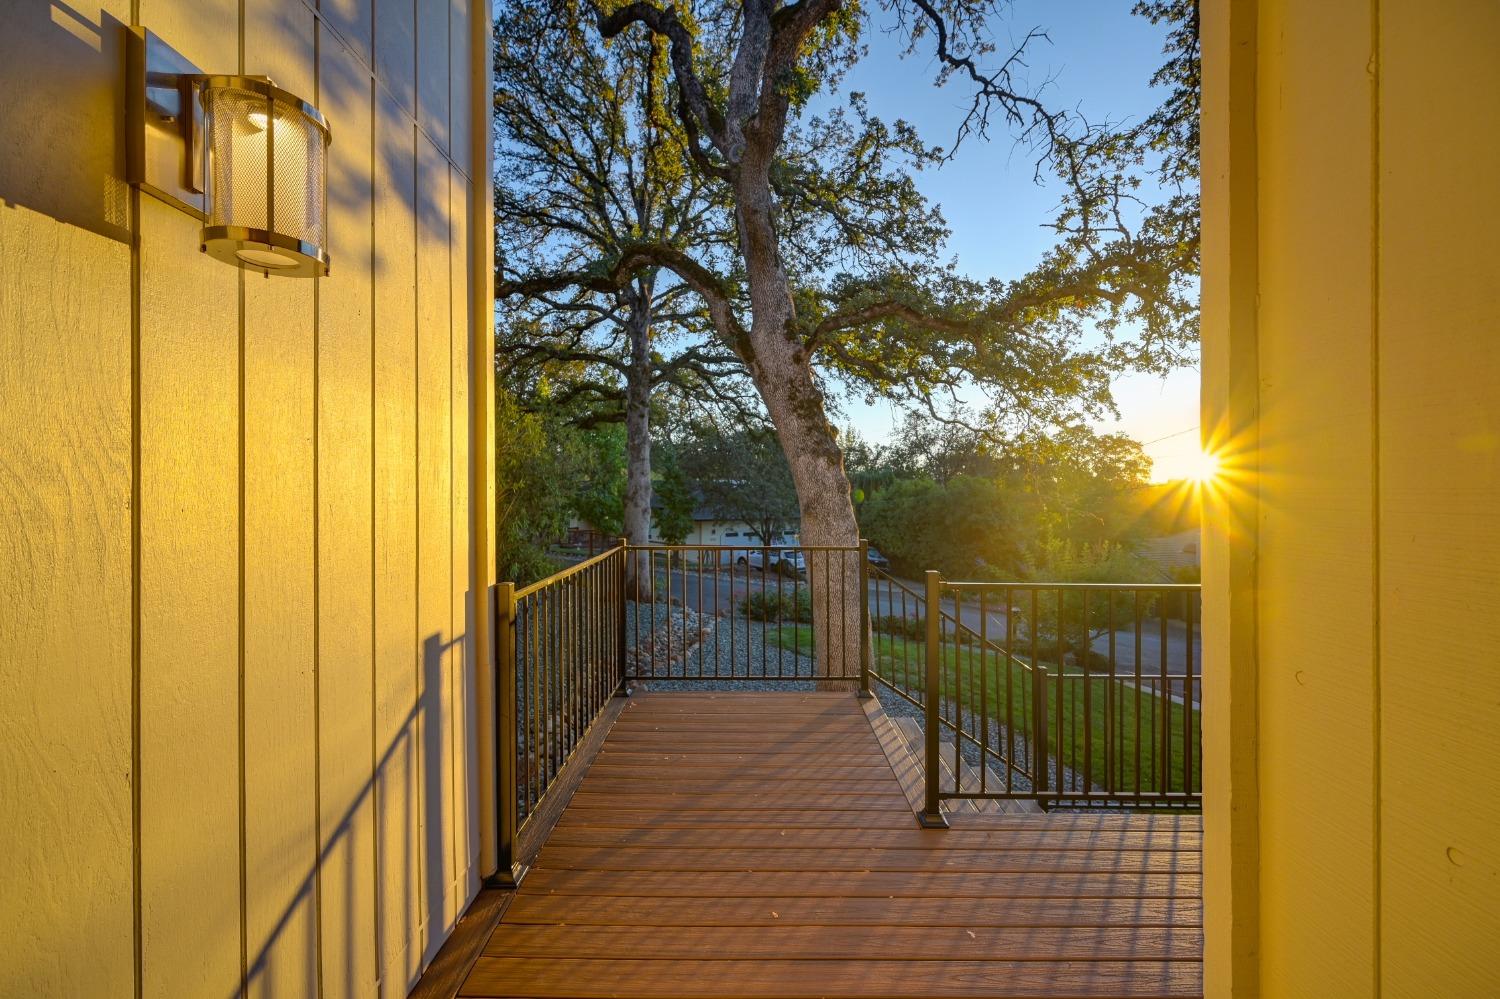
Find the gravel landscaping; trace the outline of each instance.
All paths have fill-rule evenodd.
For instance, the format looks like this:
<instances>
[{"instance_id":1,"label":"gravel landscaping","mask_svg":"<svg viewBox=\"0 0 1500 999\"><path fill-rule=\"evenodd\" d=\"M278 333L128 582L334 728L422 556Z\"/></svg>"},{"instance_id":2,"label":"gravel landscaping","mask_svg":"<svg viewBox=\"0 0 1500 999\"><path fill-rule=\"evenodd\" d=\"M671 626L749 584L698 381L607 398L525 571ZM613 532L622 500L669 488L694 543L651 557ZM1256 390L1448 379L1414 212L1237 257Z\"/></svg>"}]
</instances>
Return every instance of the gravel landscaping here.
<instances>
[{"instance_id":1,"label":"gravel landscaping","mask_svg":"<svg viewBox=\"0 0 1500 999\"><path fill-rule=\"evenodd\" d=\"M764 640L763 622L734 617L701 614L679 605L647 604L627 603L627 664L632 672L646 676L646 688L654 691L719 689L732 690L789 691L814 689L814 659ZM806 681L791 679L806 676Z\"/></svg>"}]
</instances>

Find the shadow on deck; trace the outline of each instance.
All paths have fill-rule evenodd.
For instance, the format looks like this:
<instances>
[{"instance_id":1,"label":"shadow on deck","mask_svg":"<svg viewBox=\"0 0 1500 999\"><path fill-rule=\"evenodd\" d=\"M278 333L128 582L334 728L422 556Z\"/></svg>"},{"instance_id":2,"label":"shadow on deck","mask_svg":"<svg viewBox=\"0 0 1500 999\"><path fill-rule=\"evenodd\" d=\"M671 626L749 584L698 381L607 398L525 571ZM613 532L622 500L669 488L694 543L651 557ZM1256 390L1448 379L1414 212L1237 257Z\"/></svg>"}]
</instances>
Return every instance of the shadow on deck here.
<instances>
[{"instance_id":1,"label":"shadow on deck","mask_svg":"<svg viewBox=\"0 0 1500 999\"><path fill-rule=\"evenodd\" d=\"M949 830L918 829L910 800L912 761L884 714L848 694L638 694L625 705L518 892L482 896L467 958L449 961L447 976L463 996L1174 996L1201 994L1200 821L1195 815L953 813Z\"/></svg>"}]
</instances>

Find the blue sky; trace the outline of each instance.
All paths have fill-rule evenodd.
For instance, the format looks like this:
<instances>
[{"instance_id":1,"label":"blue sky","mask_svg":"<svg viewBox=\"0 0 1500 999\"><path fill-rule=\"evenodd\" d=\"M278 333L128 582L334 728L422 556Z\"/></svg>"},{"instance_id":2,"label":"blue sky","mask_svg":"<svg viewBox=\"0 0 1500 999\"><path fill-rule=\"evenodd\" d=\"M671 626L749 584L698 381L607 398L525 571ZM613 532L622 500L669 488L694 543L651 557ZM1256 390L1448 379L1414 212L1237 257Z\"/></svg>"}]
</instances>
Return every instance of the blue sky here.
<instances>
[{"instance_id":1,"label":"blue sky","mask_svg":"<svg viewBox=\"0 0 1500 999\"><path fill-rule=\"evenodd\" d=\"M1020 0L993 26L1001 49L1008 38L1019 40L1034 26L1047 30L1052 42L1033 41L1025 73L1034 87L1047 83L1043 95L1055 106L1078 107L1089 119L1139 120L1160 100L1149 85L1150 76L1162 61L1163 30L1130 13L1131 0ZM998 128L988 141L970 137L945 167L920 173L916 180L927 197L941 205L952 232L950 248L963 270L974 277L1016 277L1028 270L1053 241L1045 228L1058 201L1058 191L1034 183L1032 159ZM887 119L903 118L915 124L928 142L948 147L963 115L968 89L956 78L943 88L933 86L937 68L924 51L902 60L899 38L877 34L870 39L870 54L847 78L844 89L865 92L872 111ZM1113 387L1122 419L1099 425L1105 430L1124 432L1145 443L1154 462L1153 479L1172 478L1186 470L1199 449L1197 433L1182 433L1198 424L1198 371L1184 369L1165 378L1138 375L1121 377ZM854 402L847 405L847 419L872 440L884 439L901 416L886 404L870 407Z\"/></svg>"}]
</instances>

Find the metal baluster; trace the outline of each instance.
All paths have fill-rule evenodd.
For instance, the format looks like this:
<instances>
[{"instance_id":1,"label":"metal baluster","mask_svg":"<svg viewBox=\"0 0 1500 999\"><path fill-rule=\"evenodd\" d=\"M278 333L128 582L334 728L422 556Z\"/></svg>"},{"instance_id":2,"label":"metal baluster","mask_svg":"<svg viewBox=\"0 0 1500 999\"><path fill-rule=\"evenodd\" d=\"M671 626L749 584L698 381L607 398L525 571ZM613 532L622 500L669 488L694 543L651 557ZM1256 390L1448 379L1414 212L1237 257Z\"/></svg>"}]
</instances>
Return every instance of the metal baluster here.
<instances>
[{"instance_id":1,"label":"metal baluster","mask_svg":"<svg viewBox=\"0 0 1500 999\"><path fill-rule=\"evenodd\" d=\"M947 827L948 823L941 810L939 792L939 741L940 597L941 579L936 571L928 570L925 575L926 583L926 650L924 758L924 784L925 800L924 811L919 817L920 824L926 827Z\"/></svg>"}]
</instances>

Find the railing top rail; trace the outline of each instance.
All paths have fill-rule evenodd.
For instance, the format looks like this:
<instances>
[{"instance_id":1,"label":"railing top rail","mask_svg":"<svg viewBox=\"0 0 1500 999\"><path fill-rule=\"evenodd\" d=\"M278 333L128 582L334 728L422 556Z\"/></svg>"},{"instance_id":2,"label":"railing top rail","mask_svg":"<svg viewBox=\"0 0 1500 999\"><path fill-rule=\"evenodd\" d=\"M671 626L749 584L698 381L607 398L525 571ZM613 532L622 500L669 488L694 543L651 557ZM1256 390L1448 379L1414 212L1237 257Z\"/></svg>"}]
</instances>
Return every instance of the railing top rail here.
<instances>
[{"instance_id":1,"label":"railing top rail","mask_svg":"<svg viewBox=\"0 0 1500 999\"><path fill-rule=\"evenodd\" d=\"M876 577L887 581L912 597L920 599L925 595L908 585L902 580L872 564L868 567Z\"/></svg>"},{"instance_id":2,"label":"railing top rail","mask_svg":"<svg viewBox=\"0 0 1500 999\"><path fill-rule=\"evenodd\" d=\"M951 589L972 590L984 589L1015 590L1073 590L1120 591L1197 592L1201 590L1201 584L1185 583L1142 583L1126 582L1112 583L1020 582L959 581L941 580L941 586Z\"/></svg>"},{"instance_id":3,"label":"railing top rail","mask_svg":"<svg viewBox=\"0 0 1500 999\"><path fill-rule=\"evenodd\" d=\"M518 587L515 592L515 599L519 600L543 590L593 566L602 562L623 550L622 546L617 546L535 582L523 587Z\"/></svg>"},{"instance_id":4,"label":"railing top rail","mask_svg":"<svg viewBox=\"0 0 1500 999\"><path fill-rule=\"evenodd\" d=\"M968 633L974 640L983 642L988 649L998 654L1006 656L1017 665L1028 671L1041 668L1038 664L1033 664L1018 656L1013 652L1007 653L1000 643L982 633L963 621L956 615L940 607L939 611L941 619L950 622L956 630ZM899 589L904 593L920 600L925 599L925 595L916 591L897 578L872 565L870 568L877 578L882 578Z\"/></svg>"}]
</instances>

